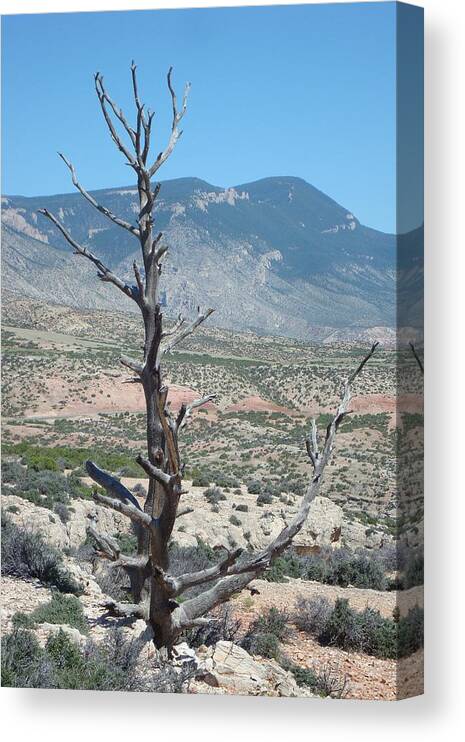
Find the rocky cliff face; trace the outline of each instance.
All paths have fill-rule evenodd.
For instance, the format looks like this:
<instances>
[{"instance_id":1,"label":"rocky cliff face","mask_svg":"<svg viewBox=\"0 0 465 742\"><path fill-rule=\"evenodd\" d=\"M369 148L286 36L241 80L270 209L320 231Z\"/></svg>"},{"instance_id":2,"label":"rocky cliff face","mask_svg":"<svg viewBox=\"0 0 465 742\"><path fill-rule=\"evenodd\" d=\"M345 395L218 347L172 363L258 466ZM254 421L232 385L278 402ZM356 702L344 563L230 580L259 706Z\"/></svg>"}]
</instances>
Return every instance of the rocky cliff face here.
<instances>
[{"instance_id":1,"label":"rocky cliff face","mask_svg":"<svg viewBox=\"0 0 465 742\"><path fill-rule=\"evenodd\" d=\"M352 213L301 179L278 176L224 190L192 177L163 182L156 211L156 222L171 250L165 267L163 300L167 313L188 312L199 305L216 307L215 323L224 327L319 340L331 328L355 331L372 326L395 327L397 319L396 287L405 285L408 289L402 302L402 317L411 325L421 324L422 231L418 230L402 240L363 226ZM76 260L50 223L37 215L37 209L44 206L58 215L74 238L87 245L126 279L132 278L132 262L138 255L138 243L87 204L78 193L44 197L3 197L3 281L6 288L25 295L80 307L121 308L124 299L107 286L97 283L92 266ZM97 199L130 222L136 220L136 189L129 187L96 192Z\"/></svg>"}]
</instances>

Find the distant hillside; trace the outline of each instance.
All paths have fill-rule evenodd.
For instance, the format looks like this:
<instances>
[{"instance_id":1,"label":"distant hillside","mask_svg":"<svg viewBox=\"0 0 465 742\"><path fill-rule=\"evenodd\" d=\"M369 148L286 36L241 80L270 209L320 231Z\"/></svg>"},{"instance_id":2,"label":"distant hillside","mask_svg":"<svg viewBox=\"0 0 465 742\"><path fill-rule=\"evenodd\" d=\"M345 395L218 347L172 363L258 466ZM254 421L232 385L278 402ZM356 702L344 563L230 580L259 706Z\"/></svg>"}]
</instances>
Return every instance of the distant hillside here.
<instances>
[{"instance_id":1,"label":"distant hillside","mask_svg":"<svg viewBox=\"0 0 465 742\"><path fill-rule=\"evenodd\" d=\"M214 322L223 327L321 340L334 330L349 336L374 326L392 328L397 324L422 325L422 229L396 240L394 235L385 234L361 225L355 215L306 182L294 177L273 177L223 190L193 177L163 182L156 210L156 227L164 232L164 241L171 246L164 274L163 302L169 315L193 311L197 305L216 307ZM98 213L77 193L41 197L6 196L2 200L2 267L4 288L28 297L79 307L133 309L129 301L111 287L97 281L91 265L73 256L69 247L37 210L44 207L58 215L75 239L86 244L118 273L130 279L132 262L138 255L138 242ZM134 221L137 208L135 187L127 187L94 192L97 199L127 220Z\"/></svg>"}]
</instances>

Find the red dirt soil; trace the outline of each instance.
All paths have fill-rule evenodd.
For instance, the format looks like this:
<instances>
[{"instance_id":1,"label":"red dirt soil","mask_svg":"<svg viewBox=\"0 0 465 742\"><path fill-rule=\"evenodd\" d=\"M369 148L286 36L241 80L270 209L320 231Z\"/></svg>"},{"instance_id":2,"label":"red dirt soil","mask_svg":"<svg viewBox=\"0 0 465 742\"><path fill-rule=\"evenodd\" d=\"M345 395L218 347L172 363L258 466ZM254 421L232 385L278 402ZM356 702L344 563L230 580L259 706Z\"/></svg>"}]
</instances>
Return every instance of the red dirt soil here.
<instances>
[{"instance_id":1,"label":"red dirt soil","mask_svg":"<svg viewBox=\"0 0 465 742\"><path fill-rule=\"evenodd\" d=\"M235 404L228 406L225 410L225 412L239 412L258 411L277 412L288 415L292 415L295 411L293 411L288 408L275 404L256 395L247 397Z\"/></svg>"}]
</instances>

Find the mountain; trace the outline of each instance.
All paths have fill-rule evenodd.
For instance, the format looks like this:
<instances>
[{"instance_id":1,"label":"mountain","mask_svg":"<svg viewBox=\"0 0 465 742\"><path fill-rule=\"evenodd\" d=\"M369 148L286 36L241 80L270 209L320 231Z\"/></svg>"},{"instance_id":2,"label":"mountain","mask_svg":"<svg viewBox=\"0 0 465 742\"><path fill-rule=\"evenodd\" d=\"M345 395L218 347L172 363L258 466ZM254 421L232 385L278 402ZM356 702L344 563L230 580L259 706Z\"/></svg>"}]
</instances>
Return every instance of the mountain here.
<instances>
[{"instance_id":1,"label":"mountain","mask_svg":"<svg viewBox=\"0 0 465 742\"><path fill-rule=\"evenodd\" d=\"M193 312L197 306L214 306L216 323L225 327L320 340L336 329L357 331L375 326L395 328L397 317L414 327L422 324L422 229L398 238L363 226L353 214L304 180L292 177L273 177L224 189L195 178L184 178L163 182L155 211L155 225L170 248L164 271L162 300L168 315ZM132 262L139 258L137 241L90 206L78 193L39 197L5 196L2 200L2 268L4 288L26 296L73 306L135 309L129 300L109 286L95 280L95 271L88 261L78 260L50 222L36 213L44 206L58 216L76 240L85 244L117 273L132 281ZM134 186L92 192L97 200L132 223L137 213L137 192Z\"/></svg>"}]
</instances>

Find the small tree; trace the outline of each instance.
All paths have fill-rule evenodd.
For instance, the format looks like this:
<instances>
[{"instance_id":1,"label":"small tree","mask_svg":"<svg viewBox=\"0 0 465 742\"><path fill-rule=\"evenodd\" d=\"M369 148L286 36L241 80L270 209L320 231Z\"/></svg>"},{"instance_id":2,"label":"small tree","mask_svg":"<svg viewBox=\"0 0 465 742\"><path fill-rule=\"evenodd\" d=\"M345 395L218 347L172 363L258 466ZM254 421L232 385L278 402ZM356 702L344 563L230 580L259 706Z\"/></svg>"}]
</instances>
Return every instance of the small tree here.
<instances>
[{"instance_id":1,"label":"small tree","mask_svg":"<svg viewBox=\"0 0 465 742\"><path fill-rule=\"evenodd\" d=\"M175 577L169 573L168 547L176 518L187 513L178 510L182 489L183 466L179 448L179 436L194 410L212 400L214 395L207 395L189 405L183 404L176 415L172 415L167 406L168 389L163 380L162 359L187 337L212 314L213 308L198 312L197 317L188 324L181 315L169 330L164 329L159 297L163 259L168 249L162 241L162 233L154 232L154 208L161 184L152 185L152 179L173 151L181 135L179 124L186 112L189 83L185 89L180 109L172 82L172 68L168 72L167 83L172 105L171 131L166 148L149 164L153 115L139 100L136 67L132 62L131 69L133 93L136 111L136 127L132 128L123 112L109 96L100 73L95 74L95 88L103 116L115 144L136 174L139 203L137 223L132 224L114 214L80 184L73 165L64 155L60 155L70 171L73 184L94 208L139 241L143 266L133 263L135 285L129 284L119 277L86 247L75 240L57 217L45 209L40 210L58 229L77 254L88 259L96 266L98 279L112 284L138 305L143 319L145 335L142 361L121 357L121 363L133 373L128 382L141 384L145 396L147 424L147 456L137 456L137 461L148 476L148 490L143 509L133 494L117 479L91 461L86 461L86 469L93 480L106 490L106 496L95 491L93 496L96 502L123 514L132 521L137 537L137 556L124 555L113 538L90 529L99 546L101 555L126 571L130 580L133 604L111 602L106 606L118 615L142 617L153 630L155 646L170 650L180 633L189 628L209 622L206 616L214 607L225 602L268 568L273 559L286 549L305 522L312 502L320 489L322 475L330 457L338 428L348 409L351 384L375 350L376 343L344 385L341 402L327 428L324 441L320 448L315 420L306 445L313 472L299 509L293 519L266 548L251 556L241 557L241 549L234 550L213 567ZM191 587L205 585L205 590L181 603L176 599ZM116 127L118 121L130 144L126 144Z\"/></svg>"}]
</instances>

